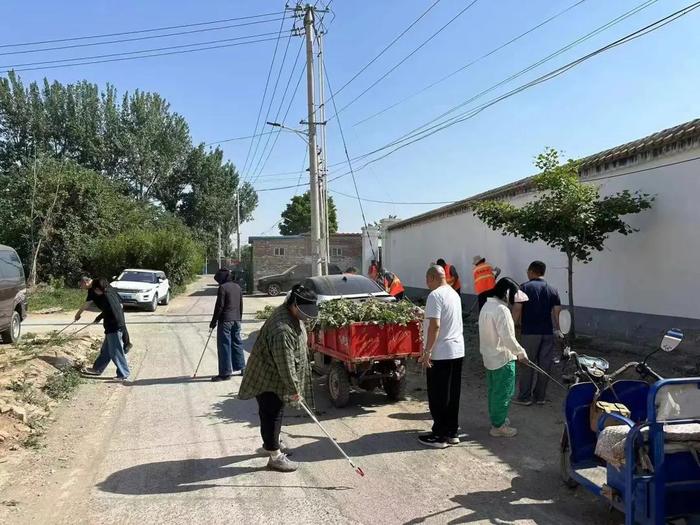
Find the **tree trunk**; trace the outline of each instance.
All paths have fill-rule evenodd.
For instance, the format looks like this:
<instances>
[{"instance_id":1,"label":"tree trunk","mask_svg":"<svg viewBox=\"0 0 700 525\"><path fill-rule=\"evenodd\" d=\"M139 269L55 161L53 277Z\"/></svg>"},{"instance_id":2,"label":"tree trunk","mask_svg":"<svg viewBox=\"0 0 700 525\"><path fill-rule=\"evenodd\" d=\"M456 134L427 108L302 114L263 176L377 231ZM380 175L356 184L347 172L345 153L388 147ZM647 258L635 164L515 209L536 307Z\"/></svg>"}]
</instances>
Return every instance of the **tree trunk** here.
<instances>
[{"instance_id":1,"label":"tree trunk","mask_svg":"<svg viewBox=\"0 0 700 525\"><path fill-rule=\"evenodd\" d=\"M41 247L43 241L44 240L40 238L38 242L32 247L31 262L30 271L27 284L31 290L36 286L37 266L38 257Z\"/></svg>"},{"instance_id":2,"label":"tree trunk","mask_svg":"<svg viewBox=\"0 0 700 525\"><path fill-rule=\"evenodd\" d=\"M573 255L569 252L567 252L567 257L568 265L567 263L568 281L568 297L569 309L571 316L571 327L570 334L572 339L575 339L576 334L575 327L574 297L573 296L573 261L574 263Z\"/></svg>"}]
</instances>

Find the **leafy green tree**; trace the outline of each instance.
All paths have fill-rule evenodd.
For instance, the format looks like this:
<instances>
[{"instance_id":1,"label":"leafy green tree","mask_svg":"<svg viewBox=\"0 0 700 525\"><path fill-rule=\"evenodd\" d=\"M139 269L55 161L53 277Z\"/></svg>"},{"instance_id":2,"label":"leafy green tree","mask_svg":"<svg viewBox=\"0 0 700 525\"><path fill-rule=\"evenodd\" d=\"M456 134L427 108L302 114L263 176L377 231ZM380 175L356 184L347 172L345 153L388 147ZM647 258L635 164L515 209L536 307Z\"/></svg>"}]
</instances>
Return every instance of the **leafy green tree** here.
<instances>
[{"instance_id":1,"label":"leafy green tree","mask_svg":"<svg viewBox=\"0 0 700 525\"><path fill-rule=\"evenodd\" d=\"M296 235L309 232L311 228L311 209L310 192L308 191L301 196L295 195L282 213L282 221L279 225L279 230L282 235ZM329 232L334 234L338 229L337 221L337 211L332 197L328 198L328 210Z\"/></svg>"},{"instance_id":2,"label":"leafy green tree","mask_svg":"<svg viewBox=\"0 0 700 525\"><path fill-rule=\"evenodd\" d=\"M611 233L626 235L637 231L621 218L651 208L654 197L638 192L633 193L627 190L601 198L599 188L591 184L585 184L579 179L579 164L571 159L562 165L557 150L549 148L537 157L535 164L542 172L533 179L535 188L542 193L532 201L519 208L502 201L483 201L475 204L475 215L493 229L502 231L504 235L515 235L531 243L540 240L564 253L567 258L569 305L572 316L572 334L575 334L574 316L573 273L575 262L590 263L594 251L602 251Z\"/></svg>"}]
</instances>

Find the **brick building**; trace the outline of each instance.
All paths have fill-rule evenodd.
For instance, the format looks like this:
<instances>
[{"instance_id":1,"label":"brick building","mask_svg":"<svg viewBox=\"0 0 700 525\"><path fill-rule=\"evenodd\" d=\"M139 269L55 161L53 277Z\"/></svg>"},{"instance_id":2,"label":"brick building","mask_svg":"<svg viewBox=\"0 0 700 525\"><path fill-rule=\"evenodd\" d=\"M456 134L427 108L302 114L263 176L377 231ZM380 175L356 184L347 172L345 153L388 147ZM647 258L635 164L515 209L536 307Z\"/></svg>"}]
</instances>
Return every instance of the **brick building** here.
<instances>
[{"instance_id":1,"label":"brick building","mask_svg":"<svg viewBox=\"0 0 700 525\"><path fill-rule=\"evenodd\" d=\"M278 274L297 264L308 264L312 262L311 240L308 234L288 236L257 236L249 237L248 241L252 248L253 283L263 276ZM362 241L360 233L338 233L330 235L330 262L339 266L343 270L350 266L356 266L361 272L362 254Z\"/></svg>"}]
</instances>

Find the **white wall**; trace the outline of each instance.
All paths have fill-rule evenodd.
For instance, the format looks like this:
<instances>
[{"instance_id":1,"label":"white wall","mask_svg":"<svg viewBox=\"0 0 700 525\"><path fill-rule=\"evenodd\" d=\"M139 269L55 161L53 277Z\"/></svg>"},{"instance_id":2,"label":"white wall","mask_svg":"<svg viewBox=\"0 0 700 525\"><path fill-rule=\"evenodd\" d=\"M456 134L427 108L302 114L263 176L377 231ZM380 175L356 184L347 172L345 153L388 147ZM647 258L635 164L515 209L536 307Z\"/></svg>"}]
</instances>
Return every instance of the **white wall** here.
<instances>
[{"instance_id":1,"label":"white wall","mask_svg":"<svg viewBox=\"0 0 700 525\"><path fill-rule=\"evenodd\" d=\"M574 286L575 302L577 306L688 318L700 319L700 160L688 160L698 156L699 148L639 165L603 172L598 180L589 179L601 187L601 196L627 189L657 195L652 209L627 218L629 223L640 231L627 236L612 234L603 252L595 252L591 264L575 264ZM462 214L433 219L404 228L390 230L384 243L385 261L407 286L425 288L424 274L428 264L440 257L455 265L462 278L463 293L474 293L471 273L473 255L480 254L503 270L503 276L510 276L519 281L526 281L526 268L533 259L541 259L548 265L547 280L559 289L563 302L567 302L565 256L541 243L532 244L492 231L468 211ZM530 197L520 195L510 201L517 205L522 204ZM688 161L674 166L657 166L680 161ZM648 171L625 174L643 169Z\"/></svg>"}]
</instances>

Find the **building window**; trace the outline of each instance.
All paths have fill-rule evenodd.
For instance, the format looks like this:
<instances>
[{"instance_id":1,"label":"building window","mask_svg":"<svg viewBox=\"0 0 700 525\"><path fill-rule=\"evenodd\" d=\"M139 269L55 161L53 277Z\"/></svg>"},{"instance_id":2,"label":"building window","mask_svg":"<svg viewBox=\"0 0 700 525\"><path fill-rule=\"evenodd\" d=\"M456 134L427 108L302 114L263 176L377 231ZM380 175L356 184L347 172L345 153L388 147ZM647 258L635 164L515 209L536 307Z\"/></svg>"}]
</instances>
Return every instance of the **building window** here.
<instances>
[{"instance_id":1,"label":"building window","mask_svg":"<svg viewBox=\"0 0 700 525\"><path fill-rule=\"evenodd\" d=\"M331 248L331 256L336 257L341 257L343 256L343 252L342 248L332 247Z\"/></svg>"},{"instance_id":2,"label":"building window","mask_svg":"<svg viewBox=\"0 0 700 525\"><path fill-rule=\"evenodd\" d=\"M275 248L274 249L274 255L277 256L285 256L285 248L283 247L277 247Z\"/></svg>"}]
</instances>

